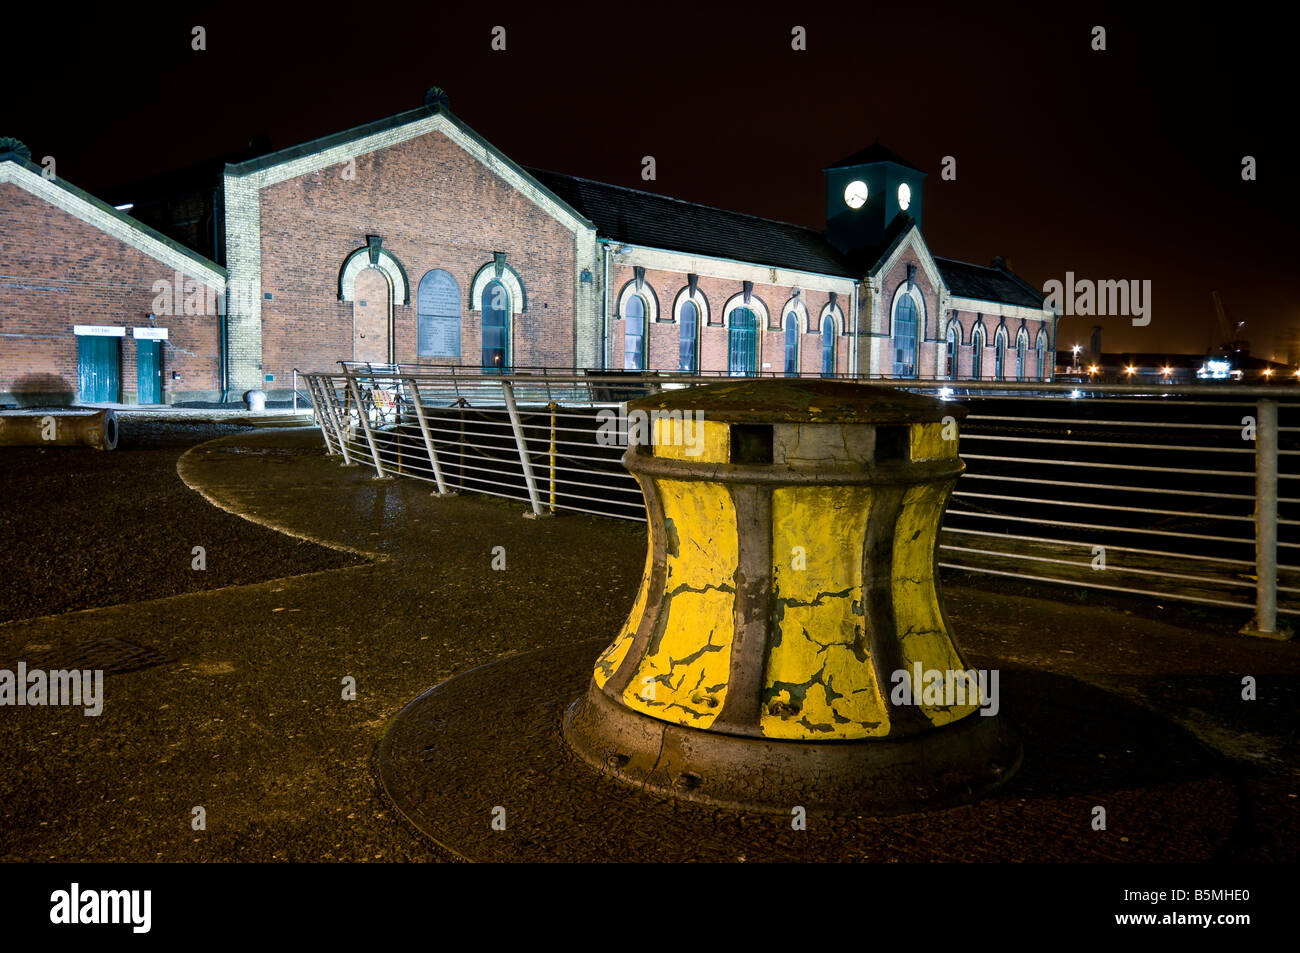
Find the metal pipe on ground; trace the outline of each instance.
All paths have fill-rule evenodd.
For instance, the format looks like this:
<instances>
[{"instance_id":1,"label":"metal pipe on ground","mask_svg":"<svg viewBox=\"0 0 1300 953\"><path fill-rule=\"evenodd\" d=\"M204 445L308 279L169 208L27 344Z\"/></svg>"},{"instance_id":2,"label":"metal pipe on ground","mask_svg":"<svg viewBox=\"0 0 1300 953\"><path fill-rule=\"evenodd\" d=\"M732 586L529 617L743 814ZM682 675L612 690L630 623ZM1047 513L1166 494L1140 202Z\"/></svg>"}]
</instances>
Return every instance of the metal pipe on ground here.
<instances>
[{"instance_id":1,"label":"metal pipe on ground","mask_svg":"<svg viewBox=\"0 0 1300 953\"><path fill-rule=\"evenodd\" d=\"M0 446L86 446L101 450L114 450L117 444L119 433L116 416L112 410L102 410L89 413L51 412L37 413L0 413Z\"/></svg>"}]
</instances>

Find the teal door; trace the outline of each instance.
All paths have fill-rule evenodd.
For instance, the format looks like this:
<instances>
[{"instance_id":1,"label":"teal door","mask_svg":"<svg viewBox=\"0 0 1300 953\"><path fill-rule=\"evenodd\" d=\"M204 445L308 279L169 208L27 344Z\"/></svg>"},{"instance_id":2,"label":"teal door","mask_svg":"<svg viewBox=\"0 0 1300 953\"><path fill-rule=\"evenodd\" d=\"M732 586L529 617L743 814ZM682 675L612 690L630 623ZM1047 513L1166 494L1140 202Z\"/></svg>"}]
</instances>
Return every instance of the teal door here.
<instances>
[{"instance_id":1,"label":"teal door","mask_svg":"<svg viewBox=\"0 0 1300 953\"><path fill-rule=\"evenodd\" d=\"M138 375L137 398L139 404L158 404L163 403L161 369L161 341L137 339L137 371Z\"/></svg>"},{"instance_id":2,"label":"teal door","mask_svg":"<svg viewBox=\"0 0 1300 953\"><path fill-rule=\"evenodd\" d=\"M116 337L78 335L78 357L79 401L89 403L118 402L120 398L119 368L120 364L120 339Z\"/></svg>"}]
</instances>

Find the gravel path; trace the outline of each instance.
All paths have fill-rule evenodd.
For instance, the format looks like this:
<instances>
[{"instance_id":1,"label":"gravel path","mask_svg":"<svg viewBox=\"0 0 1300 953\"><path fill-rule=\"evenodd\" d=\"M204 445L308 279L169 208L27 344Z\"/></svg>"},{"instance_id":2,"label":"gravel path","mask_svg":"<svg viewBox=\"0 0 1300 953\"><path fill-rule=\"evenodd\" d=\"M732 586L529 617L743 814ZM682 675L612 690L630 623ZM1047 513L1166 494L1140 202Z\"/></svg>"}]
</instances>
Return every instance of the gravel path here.
<instances>
[{"instance_id":1,"label":"gravel path","mask_svg":"<svg viewBox=\"0 0 1300 953\"><path fill-rule=\"evenodd\" d=\"M0 486L4 486L0 522L0 622L213 589L351 565L359 561L356 557L285 536L217 509L184 485L176 473L176 460L189 447L212 438L256 429L223 423L144 420L120 414L121 437L117 451L105 452L69 447L0 447ZM192 569L194 546L205 547L206 570Z\"/></svg>"}]
</instances>

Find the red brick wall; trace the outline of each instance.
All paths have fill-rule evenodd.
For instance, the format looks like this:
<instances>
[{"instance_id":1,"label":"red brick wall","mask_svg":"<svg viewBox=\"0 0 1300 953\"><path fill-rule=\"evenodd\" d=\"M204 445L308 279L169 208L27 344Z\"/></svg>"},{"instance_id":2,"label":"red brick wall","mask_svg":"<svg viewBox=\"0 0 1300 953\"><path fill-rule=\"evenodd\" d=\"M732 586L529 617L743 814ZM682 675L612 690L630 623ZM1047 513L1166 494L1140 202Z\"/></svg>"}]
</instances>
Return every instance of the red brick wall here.
<instances>
[{"instance_id":1,"label":"red brick wall","mask_svg":"<svg viewBox=\"0 0 1300 953\"><path fill-rule=\"evenodd\" d=\"M437 131L357 158L354 178L344 178L339 165L266 187L260 193L262 276L263 368L280 388L294 366L304 369L332 368L339 359L352 359L353 303L338 301L338 275L345 259L374 233L383 237L383 248L403 263L410 285L410 303L394 305L395 353L398 363L417 362L417 287L422 276L434 267L448 271L459 283L462 306L461 364L481 365L480 313L469 309L472 278L499 250L519 277L526 295L526 312L514 316L511 360L516 365L571 366L574 360L574 239L571 231Z\"/></svg>"},{"instance_id":2,"label":"red brick wall","mask_svg":"<svg viewBox=\"0 0 1300 953\"><path fill-rule=\"evenodd\" d=\"M649 322L648 370L678 370L680 330L673 318L673 305L678 295L688 284L686 273L647 268L644 278L658 300L659 320ZM708 302L709 323L700 327L700 371L726 373L728 366L728 330L722 323L724 310L729 299L743 292L743 281L699 276L698 289ZM792 286L756 283L752 292L768 310L768 324L759 328L758 371L770 374L781 374L784 370L783 309L792 296ZM626 284L635 278L631 265L613 264L610 269L609 359L611 368L623 368L624 340L623 321L618 312L618 300ZM803 373L820 374L821 342L819 331L809 334L806 327L800 327L800 366ZM802 291L802 298L815 325L830 296L820 291ZM848 339L837 324L837 371L843 373L848 371ZM841 295L841 309L847 303Z\"/></svg>"},{"instance_id":3,"label":"red brick wall","mask_svg":"<svg viewBox=\"0 0 1300 953\"><path fill-rule=\"evenodd\" d=\"M128 330L121 342L121 399L134 402L136 389L136 347L130 328L151 326L146 314L159 313L152 326L168 328L169 338L162 348L164 398L169 401L188 396L208 396L219 387L220 326L214 293L206 295L207 313L200 315L162 314L156 306L154 283L161 280L173 286L177 277L173 269L9 182L0 185L0 394L64 394L75 400L78 384L78 345L73 329L78 324L122 326Z\"/></svg>"},{"instance_id":4,"label":"red brick wall","mask_svg":"<svg viewBox=\"0 0 1300 953\"><path fill-rule=\"evenodd\" d=\"M1050 339L1045 346L1044 373L1040 379L1038 365L1038 355L1035 347L1040 327L1050 333L1045 322L1026 320L1025 327L1029 340L1026 356L1025 381L1049 378L1052 374L1054 358ZM958 350L958 377L968 379L973 376L974 352L971 342L978 315L974 312L956 311L949 314L955 314L962 327L962 343ZM986 338L980 379L991 380L996 378L995 370L996 362L995 336L1000 318L996 315L985 314L981 316ZM1015 345L1020 326L1020 318L1006 320L1008 342L1005 363L1005 380L1016 381ZM947 322L945 318L944 327L946 333Z\"/></svg>"}]
</instances>

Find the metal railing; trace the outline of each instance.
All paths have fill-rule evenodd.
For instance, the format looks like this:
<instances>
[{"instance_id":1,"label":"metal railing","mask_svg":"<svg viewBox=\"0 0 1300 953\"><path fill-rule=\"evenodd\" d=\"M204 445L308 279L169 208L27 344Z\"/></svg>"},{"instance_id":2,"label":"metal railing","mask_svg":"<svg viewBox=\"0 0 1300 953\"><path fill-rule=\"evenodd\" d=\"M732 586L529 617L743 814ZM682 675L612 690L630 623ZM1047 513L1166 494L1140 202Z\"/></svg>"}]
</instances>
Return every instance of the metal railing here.
<instances>
[{"instance_id":1,"label":"metal railing","mask_svg":"<svg viewBox=\"0 0 1300 953\"><path fill-rule=\"evenodd\" d=\"M889 384L962 402L970 410L960 433L966 472L957 485L942 528L940 565L950 569L1255 611L1255 628L1274 633L1278 613L1300 614L1300 514L1295 460L1300 456L1300 387L1223 385L1114 385L1101 389L1071 384L889 380ZM465 367L341 365L341 370L302 374L328 452L374 468L379 479L401 476L433 483L437 493L480 492L527 502L534 517L565 510L629 519L645 519L640 489L619 461L627 443L623 403L639 395L700 383L700 376L671 373L635 374L516 368L502 374Z\"/></svg>"}]
</instances>

